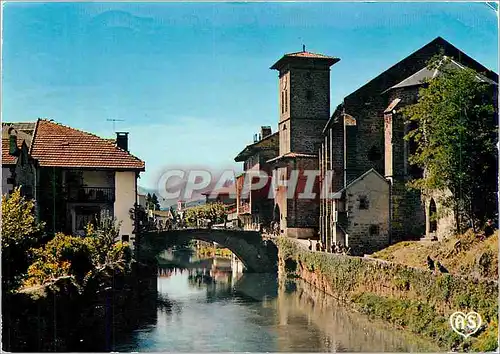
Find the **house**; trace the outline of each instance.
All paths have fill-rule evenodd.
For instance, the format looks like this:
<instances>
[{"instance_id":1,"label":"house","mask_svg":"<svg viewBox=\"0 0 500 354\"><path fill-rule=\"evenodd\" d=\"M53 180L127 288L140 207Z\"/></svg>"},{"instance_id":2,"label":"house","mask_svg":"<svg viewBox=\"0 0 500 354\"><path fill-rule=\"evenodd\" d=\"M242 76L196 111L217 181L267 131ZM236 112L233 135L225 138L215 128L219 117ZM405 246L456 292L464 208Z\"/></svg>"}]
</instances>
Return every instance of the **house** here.
<instances>
[{"instance_id":1,"label":"house","mask_svg":"<svg viewBox=\"0 0 500 354\"><path fill-rule=\"evenodd\" d=\"M13 190L15 183L16 168L18 159L20 159L19 167L24 169L28 168L31 169L32 164L30 164L29 150L35 125L35 123L2 123L2 194L9 194ZM22 184L26 187L22 192L25 196L32 197L32 191L28 190L33 187L26 182ZM28 171L23 175L29 175Z\"/></svg>"},{"instance_id":2,"label":"house","mask_svg":"<svg viewBox=\"0 0 500 354\"><path fill-rule=\"evenodd\" d=\"M273 165L267 162L269 160L278 156L279 150L279 137L278 132L272 133L271 127L262 126L260 134L254 136L254 143L246 146L234 159L237 162L244 162L244 172L236 178L236 211L237 217L244 230L259 230L260 224L269 225L273 219L274 204L274 200L269 192L272 187L272 179ZM267 182L262 183L262 187L258 188L251 188L252 183L261 185L260 180L261 177L251 176L255 172L264 172L267 178Z\"/></svg>"},{"instance_id":3,"label":"house","mask_svg":"<svg viewBox=\"0 0 500 354\"><path fill-rule=\"evenodd\" d=\"M369 171L375 171L390 182L390 203L380 203L389 206L391 242L428 236L446 237L454 221L453 212L440 203L438 196L448 193L443 191L422 194L418 191L406 188L406 184L410 179L420 177L424 171L410 164L409 157L416 149L415 142L403 139L407 132L415 127L406 123L401 112L402 108L417 101L419 89L423 85L423 81L439 75L439 70L428 70L427 63L430 59L439 54L448 57L450 65L458 68L469 67L480 73L478 79L492 84L496 91L498 76L448 42L438 37L388 69L366 84L347 96L334 112L322 132L322 143L319 151L320 161L321 181L327 181L327 173L331 170L331 188L333 192L342 190ZM337 239L338 232L336 220L336 200L322 199L320 210L320 229L321 239L329 246L333 240ZM372 235L372 249L365 252L378 250L382 245L376 241L386 236L381 234ZM368 224L364 224L364 234L369 235L374 229ZM380 215L380 209L372 209L373 216ZM347 223L358 223L348 217ZM349 234L351 241L355 234Z\"/></svg>"},{"instance_id":4,"label":"house","mask_svg":"<svg viewBox=\"0 0 500 354\"><path fill-rule=\"evenodd\" d=\"M390 185L388 181L373 168L366 172L348 184L334 195L332 209L333 216L331 226L332 232L330 245L333 243L349 247L352 255L362 255L366 253L370 253L375 249L381 249L389 246L390 218L389 213Z\"/></svg>"},{"instance_id":5,"label":"house","mask_svg":"<svg viewBox=\"0 0 500 354\"><path fill-rule=\"evenodd\" d=\"M44 119L39 119L35 124L28 156L34 161L31 165L34 173L31 179L34 189L33 195L36 201L37 217L46 222L46 230L50 232L63 232L71 234L83 234L85 226L105 215L114 216L120 224L120 235L123 240L133 241L134 225L129 213L137 201L137 179L140 173L145 170L145 163L128 152L128 133L118 132L115 141L107 139ZM21 161L18 157L14 184L21 185L28 179L21 173L17 173Z\"/></svg>"}]
</instances>

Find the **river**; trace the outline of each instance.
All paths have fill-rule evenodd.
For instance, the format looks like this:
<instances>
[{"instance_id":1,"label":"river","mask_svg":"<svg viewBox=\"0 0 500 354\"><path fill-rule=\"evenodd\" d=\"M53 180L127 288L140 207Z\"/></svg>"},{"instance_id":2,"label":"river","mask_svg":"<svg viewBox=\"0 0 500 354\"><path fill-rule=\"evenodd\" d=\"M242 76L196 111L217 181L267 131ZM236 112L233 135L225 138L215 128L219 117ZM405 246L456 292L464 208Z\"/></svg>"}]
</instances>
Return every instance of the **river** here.
<instances>
[{"instance_id":1,"label":"river","mask_svg":"<svg viewBox=\"0 0 500 354\"><path fill-rule=\"evenodd\" d=\"M366 317L340 306L334 299L301 281L279 281L275 275L242 273L235 269L235 263L227 259L199 259L187 252L164 252L161 259L156 280L152 284L159 300L130 310L140 312L133 316L138 318L136 329L116 338L112 346L114 351L232 352L328 352L332 351L365 352L378 352L439 351L437 347L410 334L388 327L382 323L369 321Z\"/></svg>"}]
</instances>

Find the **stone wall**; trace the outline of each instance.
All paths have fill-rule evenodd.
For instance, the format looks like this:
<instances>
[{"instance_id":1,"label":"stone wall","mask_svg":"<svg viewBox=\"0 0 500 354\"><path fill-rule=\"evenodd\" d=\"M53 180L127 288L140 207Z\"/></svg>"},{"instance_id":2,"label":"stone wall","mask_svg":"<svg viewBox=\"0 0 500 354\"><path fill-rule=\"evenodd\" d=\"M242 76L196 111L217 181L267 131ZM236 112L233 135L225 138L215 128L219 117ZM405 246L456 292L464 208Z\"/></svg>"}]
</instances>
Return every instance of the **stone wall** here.
<instances>
[{"instance_id":1,"label":"stone wall","mask_svg":"<svg viewBox=\"0 0 500 354\"><path fill-rule=\"evenodd\" d=\"M290 72L290 107L291 117L295 118L322 119L328 119L330 115L330 69L326 67L319 69L309 69L293 68Z\"/></svg>"}]
</instances>

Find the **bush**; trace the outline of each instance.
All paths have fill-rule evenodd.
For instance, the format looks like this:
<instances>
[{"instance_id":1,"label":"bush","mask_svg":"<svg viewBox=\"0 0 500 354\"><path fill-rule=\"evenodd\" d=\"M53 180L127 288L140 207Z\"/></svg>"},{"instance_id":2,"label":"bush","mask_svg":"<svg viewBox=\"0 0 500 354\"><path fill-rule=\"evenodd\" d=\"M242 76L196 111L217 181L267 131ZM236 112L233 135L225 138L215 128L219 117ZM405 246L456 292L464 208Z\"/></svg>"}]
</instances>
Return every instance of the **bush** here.
<instances>
[{"instance_id":1,"label":"bush","mask_svg":"<svg viewBox=\"0 0 500 354\"><path fill-rule=\"evenodd\" d=\"M85 238L70 236L59 233L43 247L31 251L35 261L28 269L28 278L22 283L25 287L29 286L40 285L59 277L71 275L80 281L93 268L92 255L92 250Z\"/></svg>"},{"instance_id":2,"label":"bush","mask_svg":"<svg viewBox=\"0 0 500 354\"><path fill-rule=\"evenodd\" d=\"M37 222L34 213L34 202L21 196L20 188L16 187L10 196L6 195L2 195L2 218L1 222L2 232L1 239L2 261L2 282L4 291L10 292L18 287L29 265L29 257L28 250L38 245L42 237L42 233L44 224Z\"/></svg>"}]
</instances>

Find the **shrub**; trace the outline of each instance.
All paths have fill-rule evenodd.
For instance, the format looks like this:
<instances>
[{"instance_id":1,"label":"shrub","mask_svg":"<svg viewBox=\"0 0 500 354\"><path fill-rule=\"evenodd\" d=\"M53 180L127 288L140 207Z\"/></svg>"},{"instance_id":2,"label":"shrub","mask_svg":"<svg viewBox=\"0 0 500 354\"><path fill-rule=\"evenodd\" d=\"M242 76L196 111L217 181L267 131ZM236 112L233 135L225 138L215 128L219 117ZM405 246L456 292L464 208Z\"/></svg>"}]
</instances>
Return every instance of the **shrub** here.
<instances>
[{"instance_id":1,"label":"shrub","mask_svg":"<svg viewBox=\"0 0 500 354\"><path fill-rule=\"evenodd\" d=\"M1 239L2 261L2 281L4 290L9 292L17 288L21 280L29 265L28 249L37 245L42 237L42 231L45 224L37 222L34 213L34 202L30 200L26 200L21 194L19 186L9 195L2 195L2 217L1 222L2 232Z\"/></svg>"}]
</instances>

